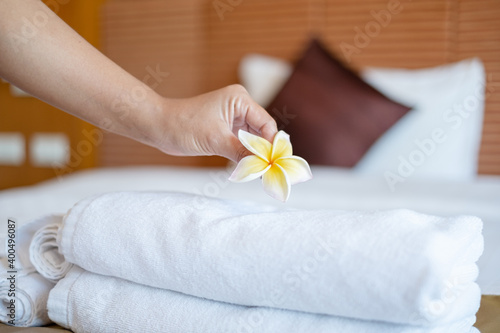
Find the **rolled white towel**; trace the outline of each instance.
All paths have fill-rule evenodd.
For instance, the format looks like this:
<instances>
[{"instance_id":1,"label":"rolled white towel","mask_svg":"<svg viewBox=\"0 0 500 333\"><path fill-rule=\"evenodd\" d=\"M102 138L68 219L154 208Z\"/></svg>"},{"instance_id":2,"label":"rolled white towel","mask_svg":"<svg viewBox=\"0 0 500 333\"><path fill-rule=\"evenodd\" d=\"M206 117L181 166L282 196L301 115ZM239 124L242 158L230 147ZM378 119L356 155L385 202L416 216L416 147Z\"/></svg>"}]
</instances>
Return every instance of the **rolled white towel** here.
<instances>
[{"instance_id":1,"label":"rolled white towel","mask_svg":"<svg viewBox=\"0 0 500 333\"><path fill-rule=\"evenodd\" d=\"M113 277L104 276L88 272L74 266L64 279L60 280L50 293L48 304L49 317L56 323L77 333L84 332L88 333L107 332L133 333L140 332L161 333L165 332L174 333L250 333L254 332L265 333L329 333L333 332L352 333L480 333L472 325L475 320L474 315L444 326L428 328L413 326L361 320L261 307L249 307L208 300L167 290L150 287Z\"/></svg>"},{"instance_id":2,"label":"rolled white towel","mask_svg":"<svg viewBox=\"0 0 500 333\"><path fill-rule=\"evenodd\" d=\"M13 242L9 243L7 238L5 245L5 252L7 256L2 260L2 265L5 270L16 270L18 275L25 275L35 271L35 269L30 259L29 248L34 235L41 228L53 226L60 226L62 222L62 217L55 215L47 215L27 223L15 230ZM8 254L12 254L11 261L9 261Z\"/></svg>"},{"instance_id":3,"label":"rolled white towel","mask_svg":"<svg viewBox=\"0 0 500 333\"><path fill-rule=\"evenodd\" d=\"M34 234L31 241L29 249L29 257L32 264L37 271L44 277L54 283L63 278L72 266L73 264L65 260L63 256L59 253L59 249L56 241L59 227L62 225L62 218L56 215L51 222L40 227Z\"/></svg>"},{"instance_id":4,"label":"rolled white towel","mask_svg":"<svg viewBox=\"0 0 500 333\"><path fill-rule=\"evenodd\" d=\"M0 310L0 321L7 323L14 318L14 326L40 326L50 323L47 313L47 308L46 303L50 289L54 286L53 282L49 281L37 273L30 259L30 245L37 231L44 228L53 228L61 224L62 220L62 216L52 215L48 215L29 222L16 229L15 234L14 241L10 243L6 242L6 254L9 254L9 250L12 251L12 258L7 257L3 258L0 273L0 298L3 304ZM10 301L14 300L14 306Z\"/></svg>"},{"instance_id":5,"label":"rolled white towel","mask_svg":"<svg viewBox=\"0 0 500 333\"><path fill-rule=\"evenodd\" d=\"M21 275L9 274L0 281L0 298L2 305L0 308L0 321L10 325L23 327L32 326L40 326L45 325L51 322L48 316L47 309L47 301L50 290L54 287L54 283L47 280L35 272L25 275Z\"/></svg>"},{"instance_id":6,"label":"rolled white towel","mask_svg":"<svg viewBox=\"0 0 500 333\"><path fill-rule=\"evenodd\" d=\"M59 250L67 260L95 273L123 278L138 283L214 300L249 306L263 306L364 319L430 326L454 321L474 315L479 306L480 294L474 282L477 276L476 261L483 251L482 224L479 218L465 216L444 218L421 214L407 210L360 212L285 210L254 204L206 198L188 194L153 192L120 192L100 195L80 201L66 215L58 234ZM464 290L476 290L463 299Z\"/></svg>"}]
</instances>

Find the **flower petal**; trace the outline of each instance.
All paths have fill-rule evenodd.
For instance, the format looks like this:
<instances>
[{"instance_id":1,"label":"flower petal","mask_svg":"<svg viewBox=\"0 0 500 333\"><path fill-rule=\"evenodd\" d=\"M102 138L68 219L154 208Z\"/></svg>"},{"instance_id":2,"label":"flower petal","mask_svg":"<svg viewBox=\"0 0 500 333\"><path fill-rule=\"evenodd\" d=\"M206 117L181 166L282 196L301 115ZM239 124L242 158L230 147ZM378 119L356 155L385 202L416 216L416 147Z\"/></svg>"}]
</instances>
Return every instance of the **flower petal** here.
<instances>
[{"instance_id":1,"label":"flower petal","mask_svg":"<svg viewBox=\"0 0 500 333\"><path fill-rule=\"evenodd\" d=\"M267 162L256 156L252 155L251 156L247 156L240 160L240 161L231 175L229 180L233 182L245 182L253 180L260 177L263 174L271 167Z\"/></svg>"},{"instance_id":2,"label":"flower petal","mask_svg":"<svg viewBox=\"0 0 500 333\"><path fill-rule=\"evenodd\" d=\"M292 146L290 140L290 136L285 132L281 130L275 135L273 142L271 157L270 157L272 161L273 161L278 158L292 155Z\"/></svg>"},{"instance_id":3,"label":"flower petal","mask_svg":"<svg viewBox=\"0 0 500 333\"><path fill-rule=\"evenodd\" d=\"M274 160L275 164L279 164L285 171L288 177L291 184L292 185L312 179L312 173L308 164L303 158L296 156L287 156L289 157L284 157Z\"/></svg>"},{"instance_id":4,"label":"flower petal","mask_svg":"<svg viewBox=\"0 0 500 333\"><path fill-rule=\"evenodd\" d=\"M271 154L272 147L271 143L264 139L258 136L252 134L242 130L238 130L238 137L241 143L250 151L254 154L258 156L265 161L269 162Z\"/></svg>"},{"instance_id":5,"label":"flower petal","mask_svg":"<svg viewBox=\"0 0 500 333\"><path fill-rule=\"evenodd\" d=\"M283 202L287 201L290 194L291 189L291 185L288 179L287 173L283 169L279 164L273 164L271 168L263 175L262 180L264 189L270 196Z\"/></svg>"}]
</instances>

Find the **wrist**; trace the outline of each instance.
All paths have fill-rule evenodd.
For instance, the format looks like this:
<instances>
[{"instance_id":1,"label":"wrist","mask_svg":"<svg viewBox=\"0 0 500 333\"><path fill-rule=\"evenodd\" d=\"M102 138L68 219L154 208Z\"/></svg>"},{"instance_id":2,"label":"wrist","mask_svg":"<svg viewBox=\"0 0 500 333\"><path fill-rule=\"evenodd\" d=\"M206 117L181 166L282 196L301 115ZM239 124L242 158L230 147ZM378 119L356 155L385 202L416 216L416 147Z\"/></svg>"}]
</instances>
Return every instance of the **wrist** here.
<instances>
[{"instance_id":1,"label":"wrist","mask_svg":"<svg viewBox=\"0 0 500 333\"><path fill-rule=\"evenodd\" d=\"M140 89L135 89L120 93L111 101L104 102L108 111L104 113L105 117L99 117L96 125L110 132L125 136L158 149L158 144L161 140L163 122L164 106L165 99L147 86L140 86Z\"/></svg>"},{"instance_id":2,"label":"wrist","mask_svg":"<svg viewBox=\"0 0 500 333\"><path fill-rule=\"evenodd\" d=\"M169 99L165 98L153 91L151 91L145 102L138 105L137 114L140 114L139 119L137 119L137 133L138 137L135 139L155 148L159 149L163 146L162 142L165 140L166 132L168 132L169 116L168 108L170 103Z\"/></svg>"},{"instance_id":3,"label":"wrist","mask_svg":"<svg viewBox=\"0 0 500 333\"><path fill-rule=\"evenodd\" d=\"M185 100L181 99L175 99L167 98L157 95L149 101L149 105L143 110L145 115L141 122L140 128L141 138L142 142L156 148L165 153L172 155L185 155L183 148L186 143L182 140L186 138L185 134L189 130L183 126L186 122L182 119L186 113L183 112L185 105Z\"/></svg>"}]
</instances>

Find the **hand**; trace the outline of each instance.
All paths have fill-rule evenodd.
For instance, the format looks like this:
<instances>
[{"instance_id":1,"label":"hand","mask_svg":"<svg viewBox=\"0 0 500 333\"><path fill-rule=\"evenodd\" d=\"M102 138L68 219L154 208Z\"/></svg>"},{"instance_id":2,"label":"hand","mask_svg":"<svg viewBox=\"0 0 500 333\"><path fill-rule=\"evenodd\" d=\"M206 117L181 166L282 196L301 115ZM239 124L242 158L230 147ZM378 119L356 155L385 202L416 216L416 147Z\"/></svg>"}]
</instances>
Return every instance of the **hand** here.
<instances>
[{"instance_id":1,"label":"hand","mask_svg":"<svg viewBox=\"0 0 500 333\"><path fill-rule=\"evenodd\" d=\"M245 89L239 85L232 85L224 88L188 99L165 99L157 122L156 131L160 131L157 135L158 139L155 146L166 153L174 155L220 155L237 162L246 156L251 154L241 143L237 137L238 130L241 129L260 136L271 142L277 132L277 125L273 118L251 98Z\"/></svg>"}]
</instances>

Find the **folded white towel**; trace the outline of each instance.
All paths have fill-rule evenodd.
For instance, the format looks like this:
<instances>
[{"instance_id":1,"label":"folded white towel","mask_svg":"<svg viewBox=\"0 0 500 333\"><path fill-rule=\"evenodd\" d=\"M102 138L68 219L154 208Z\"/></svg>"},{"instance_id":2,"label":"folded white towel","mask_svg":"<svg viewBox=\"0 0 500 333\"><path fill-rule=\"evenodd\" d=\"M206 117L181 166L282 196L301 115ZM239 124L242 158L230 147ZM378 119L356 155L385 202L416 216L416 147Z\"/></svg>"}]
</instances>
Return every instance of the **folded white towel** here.
<instances>
[{"instance_id":1,"label":"folded white towel","mask_svg":"<svg viewBox=\"0 0 500 333\"><path fill-rule=\"evenodd\" d=\"M402 210L374 212L358 212L289 210L285 211L260 205L214 199L179 193L118 192L91 197L76 204L65 217L58 235L59 250L67 260L95 273L123 278L134 282L219 301L250 306L264 306L372 320L380 320L405 324L432 325L452 322L475 314L479 306L480 292L474 282L477 276L476 261L482 252L482 222L478 218L466 216L443 218Z\"/></svg>"},{"instance_id":2,"label":"folded white towel","mask_svg":"<svg viewBox=\"0 0 500 333\"><path fill-rule=\"evenodd\" d=\"M107 332L134 333L138 332L201 333L249 333L253 332L266 333L330 333L334 332L351 333L479 333L472 325L476 318L472 316L446 326L427 328L353 319L260 307L248 307L213 301L186 295L172 291L145 286L117 278L94 274L74 266L65 278L58 282L50 294L48 304L49 317L55 322L75 332Z\"/></svg>"},{"instance_id":3,"label":"folded white towel","mask_svg":"<svg viewBox=\"0 0 500 333\"><path fill-rule=\"evenodd\" d=\"M26 327L27 326L39 326L47 324L51 322L47 313L47 301L50 290L54 287L54 284L45 279L35 272L25 275L8 275L0 280L0 298L2 305L0 308L0 321L10 325Z\"/></svg>"},{"instance_id":4,"label":"folded white towel","mask_svg":"<svg viewBox=\"0 0 500 333\"><path fill-rule=\"evenodd\" d=\"M29 248L29 259L36 270L45 278L55 283L63 277L68 272L72 265L72 264L65 260L58 250L57 239L58 230L62 223L62 217L58 216L52 216L50 222L43 225L33 234Z\"/></svg>"}]
</instances>

